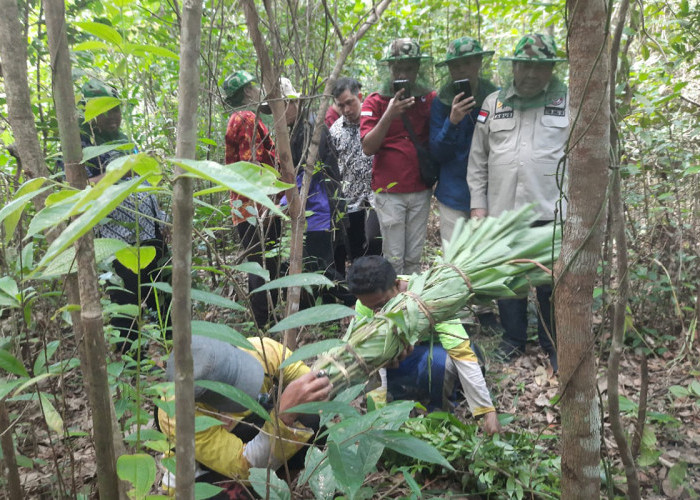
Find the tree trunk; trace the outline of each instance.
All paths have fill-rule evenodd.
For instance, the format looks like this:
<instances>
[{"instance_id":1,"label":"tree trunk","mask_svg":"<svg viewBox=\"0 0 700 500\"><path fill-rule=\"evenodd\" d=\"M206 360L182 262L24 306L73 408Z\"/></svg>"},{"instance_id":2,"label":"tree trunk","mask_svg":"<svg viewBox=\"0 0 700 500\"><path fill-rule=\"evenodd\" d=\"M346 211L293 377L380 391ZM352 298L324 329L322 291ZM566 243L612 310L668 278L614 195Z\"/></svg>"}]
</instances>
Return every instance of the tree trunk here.
<instances>
[{"instance_id":1,"label":"tree trunk","mask_svg":"<svg viewBox=\"0 0 700 500\"><path fill-rule=\"evenodd\" d=\"M189 499L194 497L195 446L194 441L194 395L193 362L191 350L191 285L193 192L192 179L182 175L184 171L177 166L173 197L173 298L172 302L175 376L176 420L176 438L177 460L176 464L177 498ZM181 27L177 138L176 153L177 158L194 159L196 154L198 93L200 79L198 66L200 51L202 4L200 0L186 0L182 6L182 22Z\"/></svg>"},{"instance_id":2,"label":"tree trunk","mask_svg":"<svg viewBox=\"0 0 700 500\"><path fill-rule=\"evenodd\" d=\"M561 415L562 421L562 498L591 500L600 496L600 431L601 425L596 388L596 369L592 323L592 300L601 245L609 161L608 44L606 3L601 0L567 1L569 37L571 132L569 144L569 204L560 257L556 267L555 309L558 335L558 353L562 383Z\"/></svg>"},{"instance_id":3,"label":"tree trunk","mask_svg":"<svg viewBox=\"0 0 700 500\"><path fill-rule=\"evenodd\" d=\"M89 232L76 242L78 281L81 309L81 322L84 332L86 371L90 373L89 399L92 411L93 433L95 444L99 494L101 499L118 499L119 495L111 411L111 399L105 362L106 348L103 333L102 311L94 257L93 234ZM51 57L53 94L67 178L73 187L81 190L86 186L87 176L81 162L82 154L71 74L71 66L66 33L64 3L60 0L45 0L47 30Z\"/></svg>"},{"instance_id":4,"label":"tree trunk","mask_svg":"<svg viewBox=\"0 0 700 500\"><path fill-rule=\"evenodd\" d=\"M6 477L10 500L22 500L24 495L20 480L16 459L14 444L12 436L13 435L7 410L4 400L0 400L0 429L2 433L1 438L1 446L3 454L3 477Z\"/></svg>"}]
</instances>

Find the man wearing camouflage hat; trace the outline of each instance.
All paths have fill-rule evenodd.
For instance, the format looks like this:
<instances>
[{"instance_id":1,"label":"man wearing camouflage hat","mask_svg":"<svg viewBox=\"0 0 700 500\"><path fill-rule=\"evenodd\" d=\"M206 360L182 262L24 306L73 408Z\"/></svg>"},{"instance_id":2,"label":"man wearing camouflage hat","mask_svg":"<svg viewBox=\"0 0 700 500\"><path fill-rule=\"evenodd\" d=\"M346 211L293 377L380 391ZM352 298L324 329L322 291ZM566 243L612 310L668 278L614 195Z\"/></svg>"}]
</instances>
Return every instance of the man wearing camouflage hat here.
<instances>
[{"instance_id":1,"label":"man wearing camouflage hat","mask_svg":"<svg viewBox=\"0 0 700 500\"><path fill-rule=\"evenodd\" d=\"M481 77L482 63L485 57L490 57L495 51L485 51L476 39L465 36L450 42L445 59L435 66L445 72L438 93L438 98L433 100L431 107L430 138L430 150L440 166L439 182L435 190L435 195L438 200L440 220L440 232L443 243L449 242L456 222L459 218L469 219L470 198L466 177L468 160L472 138L480 106L488 95L495 91L496 87L489 81ZM466 95L460 85L466 79L471 89L471 95Z\"/></svg>"},{"instance_id":2,"label":"man wearing camouflage hat","mask_svg":"<svg viewBox=\"0 0 700 500\"><path fill-rule=\"evenodd\" d=\"M381 82L380 91L369 95L362 104L360 134L364 153L369 156L374 155L372 170L372 189L375 193L375 207L381 228L383 253L399 274L411 274L420 270L420 259L426 234L432 190L421 179L417 150L412 135L419 144L428 145L430 105L435 95L426 76L430 57L422 54L418 42L409 38L403 38L392 41L378 65Z\"/></svg>"},{"instance_id":3,"label":"man wearing camouflage hat","mask_svg":"<svg viewBox=\"0 0 700 500\"><path fill-rule=\"evenodd\" d=\"M499 91L488 96L479 112L470 152L467 177L471 198L471 217L497 216L503 212L532 204L539 215L538 225L545 224L565 216L566 207L561 188L565 183L563 168L569 131L569 112L566 87L554 73L556 64L567 60L557 56L557 48L552 35L530 34L519 40L512 57L501 58L512 63L512 80ZM527 299L498 300L501 321L505 330L501 345L504 355L509 359L524 353L527 336ZM555 337L554 325L550 306L551 286L541 286L537 288L538 310L538 335L541 346L549 357L553 370L557 370L556 350L552 342Z\"/></svg>"}]
</instances>

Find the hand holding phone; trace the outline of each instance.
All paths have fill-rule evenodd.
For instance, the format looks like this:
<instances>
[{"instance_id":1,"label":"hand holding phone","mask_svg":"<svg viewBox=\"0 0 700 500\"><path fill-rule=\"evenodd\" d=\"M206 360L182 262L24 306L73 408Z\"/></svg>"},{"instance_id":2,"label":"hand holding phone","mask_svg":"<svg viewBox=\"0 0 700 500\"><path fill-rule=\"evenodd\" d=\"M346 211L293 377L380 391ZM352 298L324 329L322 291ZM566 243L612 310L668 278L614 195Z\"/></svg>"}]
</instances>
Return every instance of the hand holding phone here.
<instances>
[{"instance_id":1,"label":"hand holding phone","mask_svg":"<svg viewBox=\"0 0 700 500\"><path fill-rule=\"evenodd\" d=\"M471 96L472 96L472 91L470 81L469 79L460 79L462 80L457 80L453 82L453 88L456 96L460 93L464 94L460 100L463 100Z\"/></svg>"}]
</instances>

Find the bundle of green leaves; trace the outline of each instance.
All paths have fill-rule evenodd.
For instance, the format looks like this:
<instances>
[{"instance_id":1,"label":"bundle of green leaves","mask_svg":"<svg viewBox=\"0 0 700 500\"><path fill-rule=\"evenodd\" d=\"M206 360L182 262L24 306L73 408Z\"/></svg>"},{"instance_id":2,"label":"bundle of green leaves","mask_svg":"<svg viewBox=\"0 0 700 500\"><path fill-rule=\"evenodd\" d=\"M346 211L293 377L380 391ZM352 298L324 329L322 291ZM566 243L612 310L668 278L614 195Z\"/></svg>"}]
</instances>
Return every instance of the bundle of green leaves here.
<instances>
[{"instance_id":1,"label":"bundle of green leaves","mask_svg":"<svg viewBox=\"0 0 700 500\"><path fill-rule=\"evenodd\" d=\"M495 298L510 298L526 296L530 287L550 282L552 277L547 269L558 255L561 243L560 229L549 225L531 227L537 217L528 206L519 210L507 212L496 218L490 217L478 220L459 221L443 258L438 258L430 269L409 279L407 291L400 293L392 299L373 317L354 318L344 338L347 344L334 349L319 357L313 369L327 371L334 385L335 392L354 383L358 383L397 357L404 348L430 336L435 324L454 319L468 304L489 301Z\"/></svg>"}]
</instances>

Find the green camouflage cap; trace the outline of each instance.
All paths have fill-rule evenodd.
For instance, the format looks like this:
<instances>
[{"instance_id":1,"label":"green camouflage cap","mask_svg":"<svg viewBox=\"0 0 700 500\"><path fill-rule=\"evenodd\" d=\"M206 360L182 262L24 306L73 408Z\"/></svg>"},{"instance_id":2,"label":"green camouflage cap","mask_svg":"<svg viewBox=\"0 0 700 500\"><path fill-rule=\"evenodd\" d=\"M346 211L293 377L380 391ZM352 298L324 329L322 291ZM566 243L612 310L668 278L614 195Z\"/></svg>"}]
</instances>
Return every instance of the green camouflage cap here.
<instances>
[{"instance_id":1,"label":"green camouflage cap","mask_svg":"<svg viewBox=\"0 0 700 500\"><path fill-rule=\"evenodd\" d=\"M466 36L465 36L450 42L448 46L445 60L437 63L435 67L441 67L454 60L463 58L481 55L492 55L495 51L484 51L480 43L476 39Z\"/></svg>"},{"instance_id":2,"label":"green camouflage cap","mask_svg":"<svg viewBox=\"0 0 700 500\"><path fill-rule=\"evenodd\" d=\"M100 97L104 96L109 97L119 98L118 92L114 87L94 78L92 78L83 85L81 90L84 97L89 98Z\"/></svg>"},{"instance_id":3,"label":"green camouflage cap","mask_svg":"<svg viewBox=\"0 0 700 500\"><path fill-rule=\"evenodd\" d=\"M535 62L565 62L566 58L557 57L557 49L555 40L551 35L537 34L530 34L523 37L517 44L512 57L502 57L501 60Z\"/></svg>"},{"instance_id":4,"label":"green camouflage cap","mask_svg":"<svg viewBox=\"0 0 700 500\"><path fill-rule=\"evenodd\" d=\"M421 59L430 58L430 56L421 54L420 46L417 41L410 38L400 38L392 41L385 49L384 56L379 62L385 62L398 60L415 59Z\"/></svg>"},{"instance_id":5,"label":"green camouflage cap","mask_svg":"<svg viewBox=\"0 0 700 500\"><path fill-rule=\"evenodd\" d=\"M238 70L227 77L224 81L222 87L223 92L226 98L234 97L235 93L247 84L256 80L254 76L245 70Z\"/></svg>"}]
</instances>

